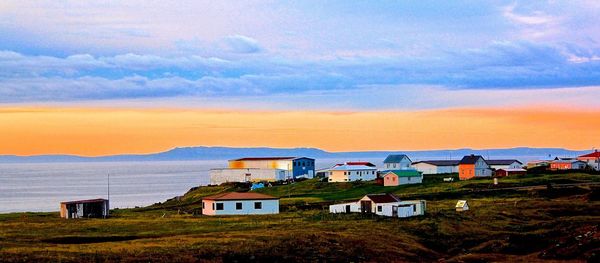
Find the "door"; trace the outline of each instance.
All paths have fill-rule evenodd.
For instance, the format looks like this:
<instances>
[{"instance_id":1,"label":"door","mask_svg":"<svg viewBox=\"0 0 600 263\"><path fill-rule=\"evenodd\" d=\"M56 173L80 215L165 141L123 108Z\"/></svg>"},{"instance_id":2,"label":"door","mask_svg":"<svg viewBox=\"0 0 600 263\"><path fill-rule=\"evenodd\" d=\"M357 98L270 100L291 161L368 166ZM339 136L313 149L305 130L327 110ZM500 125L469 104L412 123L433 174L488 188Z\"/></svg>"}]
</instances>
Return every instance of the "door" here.
<instances>
[{"instance_id":1,"label":"door","mask_svg":"<svg viewBox=\"0 0 600 263\"><path fill-rule=\"evenodd\" d=\"M392 206L392 217L398 217L398 206Z\"/></svg>"},{"instance_id":2,"label":"door","mask_svg":"<svg viewBox=\"0 0 600 263\"><path fill-rule=\"evenodd\" d=\"M347 213L351 213L351 206L350 205L346 205L345 208L345 212Z\"/></svg>"},{"instance_id":3,"label":"door","mask_svg":"<svg viewBox=\"0 0 600 263\"><path fill-rule=\"evenodd\" d=\"M372 213L372 208L371 201L361 201L361 213Z\"/></svg>"}]
</instances>

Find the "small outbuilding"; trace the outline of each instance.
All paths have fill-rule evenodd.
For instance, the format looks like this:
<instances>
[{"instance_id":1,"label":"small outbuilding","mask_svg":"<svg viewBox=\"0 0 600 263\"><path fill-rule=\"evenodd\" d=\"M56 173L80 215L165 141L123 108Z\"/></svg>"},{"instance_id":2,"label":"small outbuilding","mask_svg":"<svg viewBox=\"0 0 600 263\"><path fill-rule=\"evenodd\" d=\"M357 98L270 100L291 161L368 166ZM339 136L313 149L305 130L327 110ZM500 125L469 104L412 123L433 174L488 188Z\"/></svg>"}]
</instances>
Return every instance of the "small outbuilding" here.
<instances>
[{"instance_id":1,"label":"small outbuilding","mask_svg":"<svg viewBox=\"0 0 600 263\"><path fill-rule=\"evenodd\" d=\"M525 175L527 174L527 170L520 168L508 168L506 169L499 169L495 171L495 176L498 177L502 177L520 175Z\"/></svg>"},{"instance_id":2,"label":"small outbuilding","mask_svg":"<svg viewBox=\"0 0 600 263\"><path fill-rule=\"evenodd\" d=\"M80 218L104 218L108 217L109 213L109 200L105 199L91 199L89 200L82 200L62 202L60 204L60 214L61 218L71 219Z\"/></svg>"},{"instance_id":3,"label":"small outbuilding","mask_svg":"<svg viewBox=\"0 0 600 263\"><path fill-rule=\"evenodd\" d=\"M279 199L280 198L264 194L251 192L229 192L206 197L202 199L202 214L207 215L229 215L274 214L279 214Z\"/></svg>"},{"instance_id":4,"label":"small outbuilding","mask_svg":"<svg viewBox=\"0 0 600 263\"><path fill-rule=\"evenodd\" d=\"M455 207L458 212L462 211L466 211L469 210L469 206L467 200L459 200L456 205Z\"/></svg>"},{"instance_id":5,"label":"small outbuilding","mask_svg":"<svg viewBox=\"0 0 600 263\"><path fill-rule=\"evenodd\" d=\"M390 171L386 171L382 172L383 184L385 186L395 186L407 184L418 184L422 183L423 176L419 171L415 170L394 170Z\"/></svg>"}]
</instances>

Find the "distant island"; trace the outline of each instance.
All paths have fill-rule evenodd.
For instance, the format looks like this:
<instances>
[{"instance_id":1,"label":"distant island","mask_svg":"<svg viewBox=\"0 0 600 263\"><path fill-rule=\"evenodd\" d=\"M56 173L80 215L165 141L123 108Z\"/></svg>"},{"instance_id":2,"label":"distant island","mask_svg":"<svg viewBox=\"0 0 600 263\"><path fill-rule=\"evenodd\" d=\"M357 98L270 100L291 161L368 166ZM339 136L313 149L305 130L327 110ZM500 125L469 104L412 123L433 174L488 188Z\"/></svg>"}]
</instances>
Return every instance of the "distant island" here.
<instances>
[{"instance_id":1,"label":"distant island","mask_svg":"<svg viewBox=\"0 0 600 263\"><path fill-rule=\"evenodd\" d=\"M148 154L128 154L91 157L72 155L38 155L32 156L0 155L0 163L32 163L55 162L107 162L130 161L164 161L207 160L221 160L238 158L248 156L305 156L313 158L342 158L349 159L372 158L384 158L388 155L401 153L409 155L414 162L422 159L439 159L443 160L458 159L465 155L476 154L492 158L516 158L524 161L536 159L548 159L556 157L562 157L575 156L590 152L589 150L581 151L558 148L539 148L521 147L501 149L458 149L411 151L367 151L345 152L330 152L315 148L279 148L257 147L246 148L226 147L214 147L199 146L195 147L179 147L163 152Z\"/></svg>"}]
</instances>

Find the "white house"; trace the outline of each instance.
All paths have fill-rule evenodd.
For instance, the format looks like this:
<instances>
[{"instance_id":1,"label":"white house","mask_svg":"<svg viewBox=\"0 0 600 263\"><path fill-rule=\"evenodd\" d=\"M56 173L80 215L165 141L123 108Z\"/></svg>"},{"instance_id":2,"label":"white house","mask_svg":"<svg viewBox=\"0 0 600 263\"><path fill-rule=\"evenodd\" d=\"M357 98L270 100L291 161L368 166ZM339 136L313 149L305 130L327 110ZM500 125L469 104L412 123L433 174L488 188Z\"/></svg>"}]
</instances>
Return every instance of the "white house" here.
<instances>
[{"instance_id":1,"label":"white house","mask_svg":"<svg viewBox=\"0 0 600 263\"><path fill-rule=\"evenodd\" d=\"M385 194L370 194L365 196L356 202L330 205L330 213L350 213L354 212L359 213L373 213L381 216L396 217L407 217L420 215L424 215L426 208L426 200L417 200L403 201L398 197L393 194Z\"/></svg>"},{"instance_id":2,"label":"white house","mask_svg":"<svg viewBox=\"0 0 600 263\"><path fill-rule=\"evenodd\" d=\"M387 170L399 170L412 169L411 166L412 162L408 156L403 154L398 154L400 155L389 155L384 161L384 169Z\"/></svg>"},{"instance_id":3,"label":"white house","mask_svg":"<svg viewBox=\"0 0 600 263\"><path fill-rule=\"evenodd\" d=\"M329 169L328 182L347 182L356 181L360 180L365 181L375 180L377 177L377 167L361 163L354 163L348 162L348 163L337 165Z\"/></svg>"},{"instance_id":4,"label":"white house","mask_svg":"<svg viewBox=\"0 0 600 263\"><path fill-rule=\"evenodd\" d=\"M202 199L202 215L240 215L263 214L279 214L279 198L263 194L250 192L241 193L237 192L229 192L206 197Z\"/></svg>"},{"instance_id":5,"label":"white house","mask_svg":"<svg viewBox=\"0 0 600 263\"><path fill-rule=\"evenodd\" d=\"M491 167L489 168L496 170L501 169L505 170L510 169L522 169L523 165L523 163L515 159L498 159L496 160L486 160L487 164Z\"/></svg>"},{"instance_id":6,"label":"white house","mask_svg":"<svg viewBox=\"0 0 600 263\"><path fill-rule=\"evenodd\" d=\"M412 162L412 167L424 174L437 174L454 173L458 173L458 167L460 160L425 160L423 161Z\"/></svg>"}]
</instances>

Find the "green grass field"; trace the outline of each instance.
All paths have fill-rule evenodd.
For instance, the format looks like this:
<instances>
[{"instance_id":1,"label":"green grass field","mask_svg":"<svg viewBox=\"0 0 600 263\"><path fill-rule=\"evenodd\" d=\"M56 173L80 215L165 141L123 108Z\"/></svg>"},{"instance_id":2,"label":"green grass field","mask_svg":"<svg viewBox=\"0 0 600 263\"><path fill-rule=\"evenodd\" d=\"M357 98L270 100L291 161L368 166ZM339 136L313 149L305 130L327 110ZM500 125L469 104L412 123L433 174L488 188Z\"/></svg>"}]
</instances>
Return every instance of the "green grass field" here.
<instances>
[{"instance_id":1,"label":"green grass field","mask_svg":"<svg viewBox=\"0 0 600 263\"><path fill-rule=\"evenodd\" d=\"M600 182L598 175L574 174L536 175L500 179L500 186L493 186L490 179L443 183L440 176L428 177L422 185L384 187L369 183L328 183L312 180L257 190L264 193L281 197L282 213L268 216L231 216L211 217L198 215L199 201L202 197L225 191L244 190L243 185L231 185L197 188L181 197L145 208L113 210L110 219L63 220L57 213L17 213L0 215L0 262L44 261L82 262L132 261L136 262L247 261L271 262L316 261L360 262L419 261L477 262L494 261L598 261L600 257L600 189L596 186L578 186L505 190L497 188L552 184ZM334 215L327 213L327 204L358 199L365 193L394 192L402 197L428 199L426 216L402 219L355 214ZM471 210L466 212L454 212L454 205L459 198L469 199Z\"/></svg>"}]
</instances>

